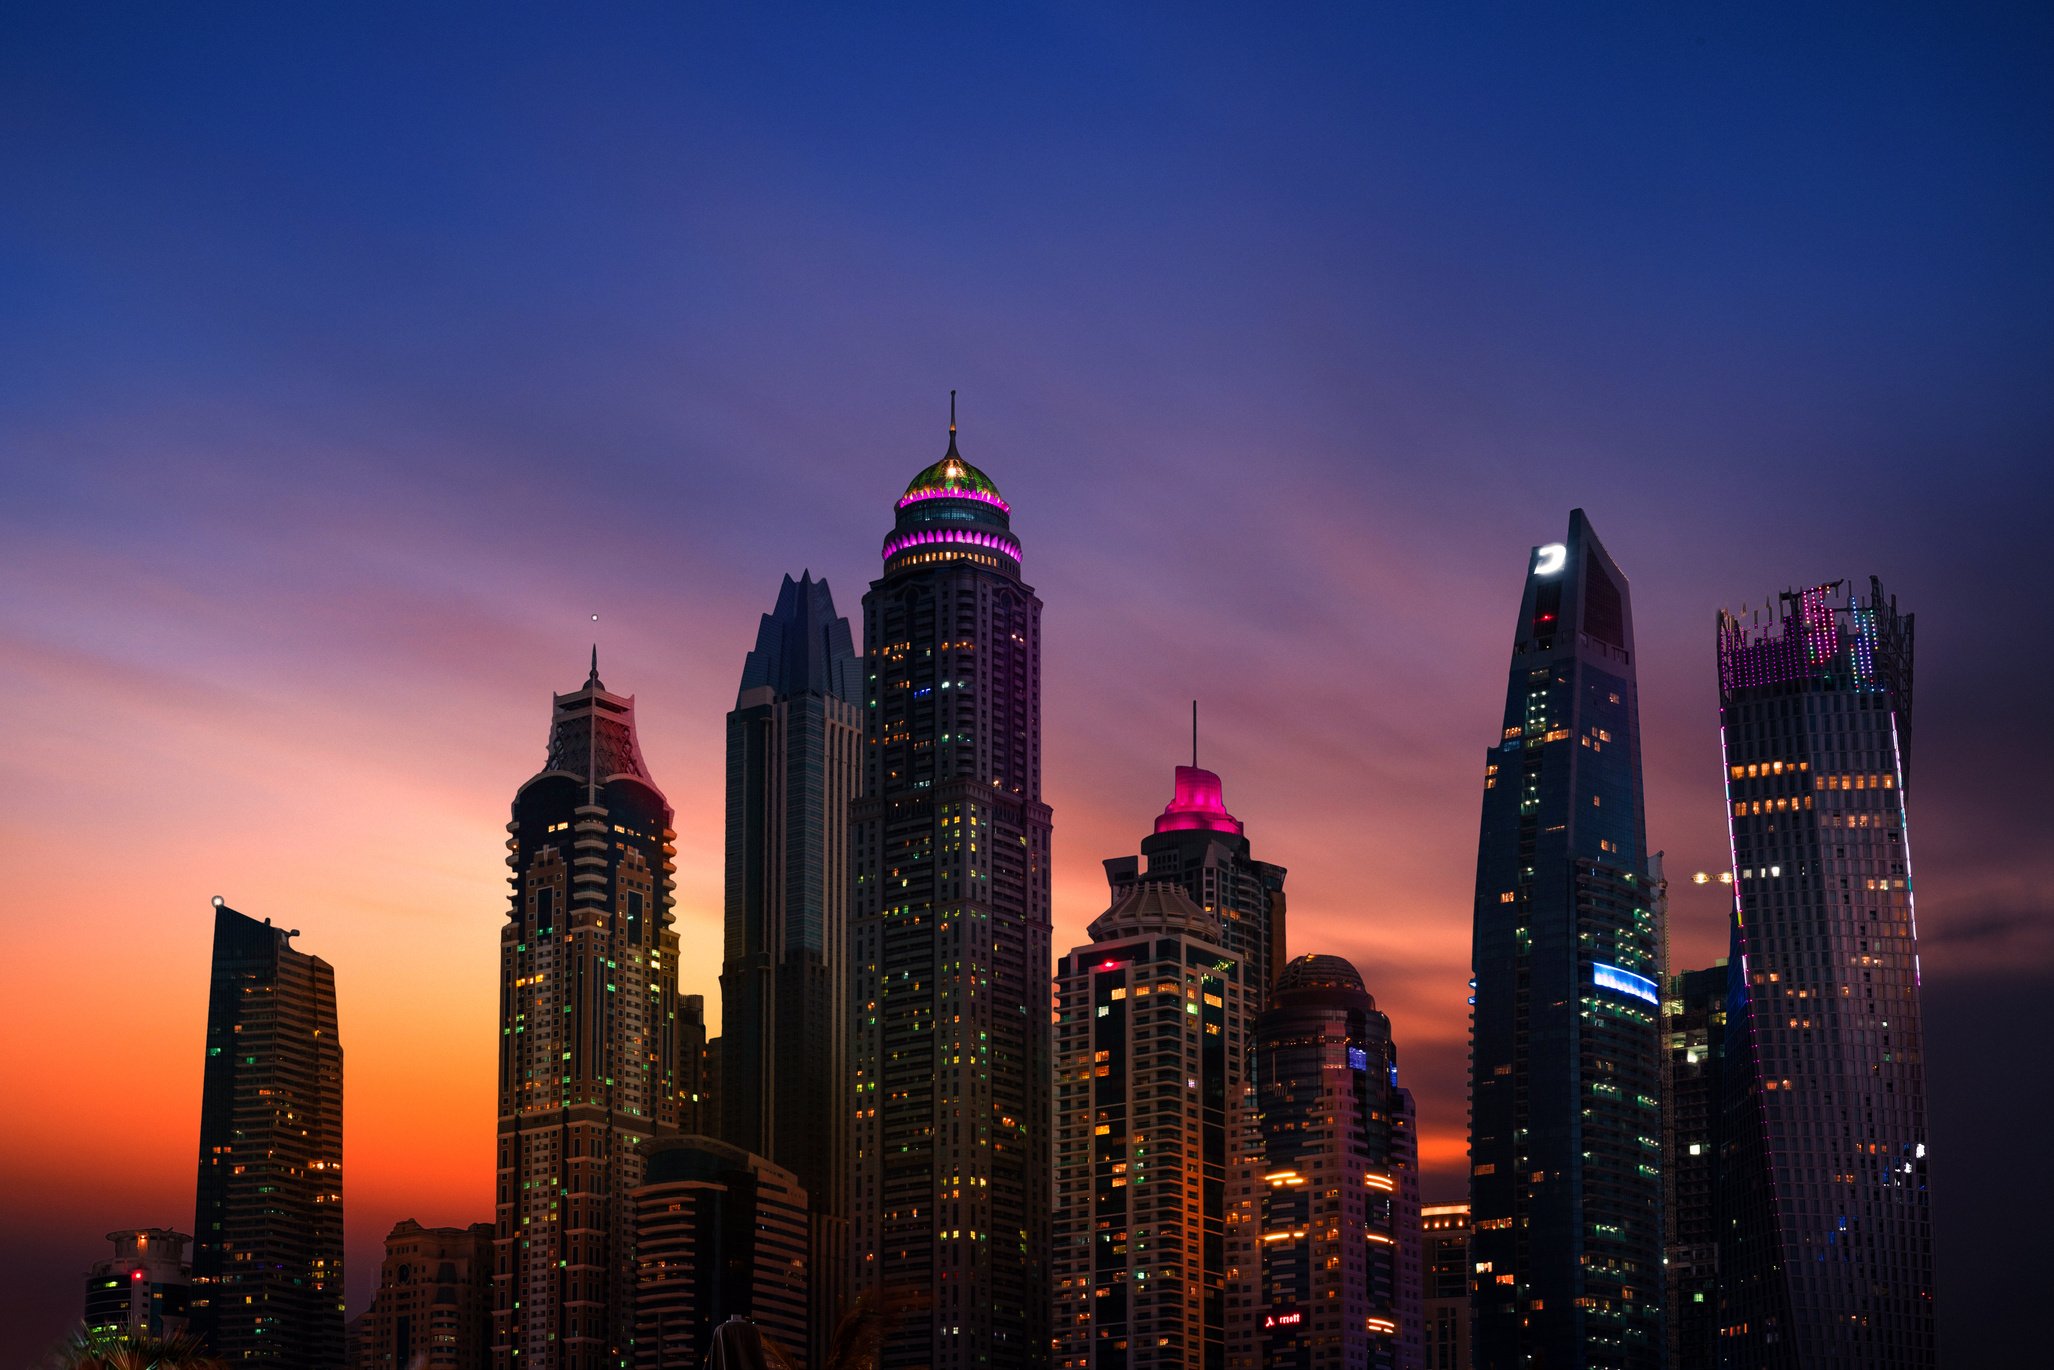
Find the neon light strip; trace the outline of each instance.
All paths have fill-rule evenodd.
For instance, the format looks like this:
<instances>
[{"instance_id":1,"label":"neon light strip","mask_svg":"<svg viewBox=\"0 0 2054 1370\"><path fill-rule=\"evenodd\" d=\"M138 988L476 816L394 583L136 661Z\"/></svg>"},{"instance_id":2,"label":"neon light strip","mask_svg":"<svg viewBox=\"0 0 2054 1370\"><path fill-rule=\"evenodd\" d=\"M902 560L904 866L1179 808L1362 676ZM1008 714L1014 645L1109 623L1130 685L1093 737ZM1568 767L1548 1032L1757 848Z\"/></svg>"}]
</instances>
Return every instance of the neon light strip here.
<instances>
[{"instance_id":1,"label":"neon light strip","mask_svg":"<svg viewBox=\"0 0 2054 1370\"><path fill-rule=\"evenodd\" d=\"M937 529L911 532L888 538L883 547L882 558L888 561L900 552L918 547L942 544L966 544L988 548L1002 552L1017 561L1021 559L1021 548L1018 541L1008 536L971 530Z\"/></svg>"},{"instance_id":2,"label":"neon light strip","mask_svg":"<svg viewBox=\"0 0 2054 1370\"><path fill-rule=\"evenodd\" d=\"M1911 860L1911 842L1909 834L1901 749L1898 738L1897 715L1894 708L1891 713L1893 756L1897 779L1896 790L1899 806L1900 826L1905 865L1905 884L1908 917L1914 955L1915 990L1922 988L1922 972L1919 960L1915 905L1915 888Z\"/></svg>"},{"instance_id":3,"label":"neon light strip","mask_svg":"<svg viewBox=\"0 0 2054 1370\"><path fill-rule=\"evenodd\" d=\"M1653 980L1606 963L1594 963L1593 968L1594 981L1597 987L1612 990L1659 1005L1660 1000L1657 986Z\"/></svg>"},{"instance_id":4,"label":"neon light strip","mask_svg":"<svg viewBox=\"0 0 2054 1370\"><path fill-rule=\"evenodd\" d=\"M907 493L897 503L894 508L901 511L912 504L922 500L937 498L967 499L987 503L1006 513L1010 514L1010 505L996 494L973 489L928 488Z\"/></svg>"}]
</instances>

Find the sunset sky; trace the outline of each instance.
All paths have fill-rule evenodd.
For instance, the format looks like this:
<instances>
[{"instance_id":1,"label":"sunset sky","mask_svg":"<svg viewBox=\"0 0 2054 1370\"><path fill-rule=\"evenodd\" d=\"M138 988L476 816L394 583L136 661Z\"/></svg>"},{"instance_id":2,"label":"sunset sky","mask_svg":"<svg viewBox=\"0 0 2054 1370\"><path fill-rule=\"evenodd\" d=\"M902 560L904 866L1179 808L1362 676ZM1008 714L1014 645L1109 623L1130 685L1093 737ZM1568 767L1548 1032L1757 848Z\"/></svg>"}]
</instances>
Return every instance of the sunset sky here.
<instances>
[{"instance_id":1,"label":"sunset sky","mask_svg":"<svg viewBox=\"0 0 2054 1370\"><path fill-rule=\"evenodd\" d=\"M0 847L3 854L0 1351L35 1350L78 1316L84 1270L114 1226L191 1225L211 897L291 927L336 969L344 1049L351 1312L367 1303L388 1228L490 1219L498 927L509 800L543 761L551 692L579 685L595 637L608 687L636 696L646 758L675 808L686 987L717 1012L723 729L745 653L784 573L824 575L853 620L903 485L944 448L948 389L961 389L962 451L1002 487L1045 613L1046 795L1054 809L1058 949L1106 905L1101 859L1131 853L1167 800L1198 698L1202 749L1261 858L1289 867L1290 949L1350 956L1390 1017L1421 1113L1430 1199L1462 1195L1469 919L1483 750L1495 737L1527 549L1560 538L1580 505L1632 581L1651 841L1676 877L1724 865L1712 618L1804 582L1875 574L1919 619L1912 836L1926 989L1942 1333L1950 1358L2021 1318L2038 1240L2015 1216L2054 1208L2042 1147L2054 1120L2037 1054L2054 967L2050 612L2040 583L2054 504L2054 11L2022 5L1773 12L1392 6L1272 11L1080 5L873 11L511 6L464 17L395 8L49 6L0 17ZM1683 879L1670 908L1673 966L1724 953L1723 900Z\"/></svg>"}]
</instances>

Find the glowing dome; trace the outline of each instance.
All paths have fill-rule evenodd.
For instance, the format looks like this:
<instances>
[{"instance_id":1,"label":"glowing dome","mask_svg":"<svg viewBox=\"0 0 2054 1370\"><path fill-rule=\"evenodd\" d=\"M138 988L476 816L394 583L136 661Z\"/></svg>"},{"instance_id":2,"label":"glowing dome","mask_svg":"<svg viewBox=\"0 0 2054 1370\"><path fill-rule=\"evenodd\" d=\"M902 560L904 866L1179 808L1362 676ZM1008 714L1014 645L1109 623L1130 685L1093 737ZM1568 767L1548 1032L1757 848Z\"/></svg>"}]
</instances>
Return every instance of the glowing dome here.
<instances>
[{"instance_id":1,"label":"glowing dome","mask_svg":"<svg viewBox=\"0 0 2054 1370\"><path fill-rule=\"evenodd\" d=\"M896 507L901 510L918 501L934 498L951 498L975 500L995 506L1003 512L1010 512L1009 507L990 478L959 455L952 428L948 450L943 458L923 470L912 480Z\"/></svg>"}]
</instances>

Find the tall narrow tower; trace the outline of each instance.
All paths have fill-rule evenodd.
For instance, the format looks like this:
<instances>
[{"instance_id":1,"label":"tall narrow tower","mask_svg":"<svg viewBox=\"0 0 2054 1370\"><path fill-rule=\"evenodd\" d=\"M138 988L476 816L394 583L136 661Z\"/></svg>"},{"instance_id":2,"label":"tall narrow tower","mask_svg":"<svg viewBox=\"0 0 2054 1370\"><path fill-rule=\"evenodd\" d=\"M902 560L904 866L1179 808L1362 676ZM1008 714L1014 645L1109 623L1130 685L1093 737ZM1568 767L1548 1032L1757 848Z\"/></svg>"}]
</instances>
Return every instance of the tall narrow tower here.
<instances>
[{"instance_id":1,"label":"tall narrow tower","mask_svg":"<svg viewBox=\"0 0 2054 1370\"><path fill-rule=\"evenodd\" d=\"M1486 752L1474 920L1470 1154L1476 1283L1473 1352L1478 1370L1655 1367L1661 1359L1662 1258L1658 1015L1661 935L1646 856L1630 602L1626 581L1579 510L1572 512L1566 541L1532 549L1514 641L1502 730Z\"/></svg>"},{"instance_id":2,"label":"tall narrow tower","mask_svg":"<svg viewBox=\"0 0 2054 1370\"><path fill-rule=\"evenodd\" d=\"M296 933L247 917L217 899L201 1112L191 1300L192 1326L224 1360L334 1370L343 1360L342 1073L333 972L328 963L289 945Z\"/></svg>"},{"instance_id":3,"label":"tall narrow tower","mask_svg":"<svg viewBox=\"0 0 2054 1370\"><path fill-rule=\"evenodd\" d=\"M894 1369L1042 1366L1049 1356L1051 1173L1050 809L1041 801L1040 602L1020 578L1021 546L1009 530L1009 507L991 481L959 455L952 421L947 453L908 485L883 548L884 570L864 598L866 693L863 795L854 808L854 1252L858 1286L915 1301L887 1341L880 1364Z\"/></svg>"},{"instance_id":4,"label":"tall narrow tower","mask_svg":"<svg viewBox=\"0 0 2054 1370\"><path fill-rule=\"evenodd\" d=\"M1146 881L1128 885L1089 927L1090 943L1073 949L1060 963L1056 1227L1057 1363L1065 1370L1225 1370L1229 1331L1229 1194L1238 1170L1252 1169L1240 1141L1244 1125L1248 1016L1240 960L1220 944L1220 915L1198 907L1177 884Z\"/></svg>"},{"instance_id":5,"label":"tall narrow tower","mask_svg":"<svg viewBox=\"0 0 2054 1370\"><path fill-rule=\"evenodd\" d=\"M1727 1138L1720 1187L1729 1209L1719 1224L1719 1363L1724 1366L1923 1370L1936 1364L1921 1008L1907 813L1914 625L1872 578L1866 599L1840 581L1782 595L1777 609L1748 618L1721 613L1718 624L1721 718L1735 889L1725 1065Z\"/></svg>"},{"instance_id":6,"label":"tall narrow tower","mask_svg":"<svg viewBox=\"0 0 2054 1370\"><path fill-rule=\"evenodd\" d=\"M785 577L773 612L762 617L755 649L746 658L736 705L727 717L725 947L722 971L722 1138L791 1172L809 1197L807 1342L788 1349L813 1367L822 1364L847 1295L849 1150L848 941L850 807L857 790L861 732L859 664L848 622L836 614L828 585Z\"/></svg>"},{"instance_id":7,"label":"tall narrow tower","mask_svg":"<svg viewBox=\"0 0 2054 1370\"><path fill-rule=\"evenodd\" d=\"M508 830L511 904L501 946L501 1036L493 1313L494 1365L500 1369L598 1370L620 1366L632 1343L635 1278L631 1192L642 1180L642 1147L656 1131L676 1128L686 1101L677 991L677 936L672 929L674 833L670 808L638 751L633 699L608 692L598 676L596 655L584 687L556 697L545 767L517 791Z\"/></svg>"}]
</instances>

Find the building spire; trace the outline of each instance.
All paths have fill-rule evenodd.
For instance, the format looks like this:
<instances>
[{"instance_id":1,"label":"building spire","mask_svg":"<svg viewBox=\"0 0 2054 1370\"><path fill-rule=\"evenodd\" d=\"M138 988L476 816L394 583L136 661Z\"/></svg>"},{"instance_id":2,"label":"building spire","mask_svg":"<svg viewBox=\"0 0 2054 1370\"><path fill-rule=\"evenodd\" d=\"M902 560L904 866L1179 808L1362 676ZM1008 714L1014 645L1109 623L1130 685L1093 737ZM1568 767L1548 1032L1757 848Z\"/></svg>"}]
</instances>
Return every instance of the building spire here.
<instances>
[{"instance_id":1,"label":"building spire","mask_svg":"<svg viewBox=\"0 0 2054 1370\"><path fill-rule=\"evenodd\" d=\"M945 457L954 457L961 459L957 447L956 390L952 388L950 394L949 444Z\"/></svg>"},{"instance_id":2,"label":"building spire","mask_svg":"<svg viewBox=\"0 0 2054 1370\"><path fill-rule=\"evenodd\" d=\"M591 650L591 657L590 672L587 683L587 688L604 688L600 680L597 665L597 648L595 642Z\"/></svg>"},{"instance_id":3,"label":"building spire","mask_svg":"<svg viewBox=\"0 0 2054 1370\"><path fill-rule=\"evenodd\" d=\"M1194 699L1192 703L1192 766L1195 770L1198 765L1198 701Z\"/></svg>"}]
</instances>

